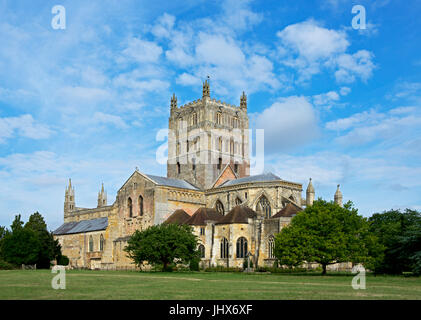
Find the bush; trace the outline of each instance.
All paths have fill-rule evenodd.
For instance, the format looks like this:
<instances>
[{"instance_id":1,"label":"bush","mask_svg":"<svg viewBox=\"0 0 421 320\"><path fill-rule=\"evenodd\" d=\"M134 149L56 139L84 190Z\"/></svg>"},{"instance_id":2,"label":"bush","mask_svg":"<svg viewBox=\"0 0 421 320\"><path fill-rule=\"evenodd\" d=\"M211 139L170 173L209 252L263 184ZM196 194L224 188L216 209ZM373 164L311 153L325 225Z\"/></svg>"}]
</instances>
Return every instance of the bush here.
<instances>
[{"instance_id":1,"label":"bush","mask_svg":"<svg viewBox=\"0 0 421 320\"><path fill-rule=\"evenodd\" d=\"M63 255L62 255L57 258L57 264L60 265L67 266L69 263L69 258L67 256Z\"/></svg>"},{"instance_id":2,"label":"bush","mask_svg":"<svg viewBox=\"0 0 421 320\"><path fill-rule=\"evenodd\" d=\"M213 267L207 268L206 267L205 272L241 272L243 271L242 268L236 268L232 267L228 268L223 266L216 266L218 267Z\"/></svg>"},{"instance_id":3,"label":"bush","mask_svg":"<svg viewBox=\"0 0 421 320\"><path fill-rule=\"evenodd\" d=\"M0 261L0 270L10 270L15 269L15 266L5 261L1 260Z\"/></svg>"},{"instance_id":4,"label":"bush","mask_svg":"<svg viewBox=\"0 0 421 320\"><path fill-rule=\"evenodd\" d=\"M199 271L199 259L192 259L190 262L190 271Z\"/></svg>"}]
</instances>

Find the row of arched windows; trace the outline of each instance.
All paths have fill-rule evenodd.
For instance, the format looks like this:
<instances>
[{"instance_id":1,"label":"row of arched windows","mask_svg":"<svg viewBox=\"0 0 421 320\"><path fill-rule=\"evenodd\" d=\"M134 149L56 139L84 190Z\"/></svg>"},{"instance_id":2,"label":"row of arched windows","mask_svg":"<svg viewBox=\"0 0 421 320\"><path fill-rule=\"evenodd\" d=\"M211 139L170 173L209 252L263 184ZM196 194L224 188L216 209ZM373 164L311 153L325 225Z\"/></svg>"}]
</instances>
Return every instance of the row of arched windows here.
<instances>
[{"instance_id":1,"label":"row of arched windows","mask_svg":"<svg viewBox=\"0 0 421 320\"><path fill-rule=\"evenodd\" d=\"M222 152L223 150L223 145L225 145L225 152L230 152L231 155L237 154L241 154L241 144L238 142L236 142L231 139L228 144L228 140L227 139L225 144L224 141L222 137L218 137L217 140L216 147L217 145L217 151ZM229 149L228 151L228 146L229 144Z\"/></svg>"},{"instance_id":2,"label":"row of arched windows","mask_svg":"<svg viewBox=\"0 0 421 320\"><path fill-rule=\"evenodd\" d=\"M104 246L105 242L103 235L101 233L99 241L99 251L103 251L104 250ZM94 252L94 241L92 236L90 236L89 239L89 252Z\"/></svg>"},{"instance_id":3,"label":"row of arched windows","mask_svg":"<svg viewBox=\"0 0 421 320\"><path fill-rule=\"evenodd\" d=\"M143 216L144 210L143 199L144 198L140 195L138 199L139 215L139 216ZM133 202L130 196L128 199L127 206L129 217L133 217Z\"/></svg>"},{"instance_id":4,"label":"row of arched windows","mask_svg":"<svg viewBox=\"0 0 421 320\"><path fill-rule=\"evenodd\" d=\"M243 237L239 237L236 243L236 258L246 258L248 253L248 242L246 238ZM229 243L228 241L225 237L221 239L220 244L220 257L221 259L225 259L229 257Z\"/></svg>"},{"instance_id":5,"label":"row of arched windows","mask_svg":"<svg viewBox=\"0 0 421 320\"><path fill-rule=\"evenodd\" d=\"M238 118L236 117L234 117L226 116L226 118L224 118L228 120L224 121L230 124L232 128L239 128L239 124L240 122ZM223 117L221 112L217 112L216 115L216 119L215 119L217 124L220 125L223 123Z\"/></svg>"},{"instance_id":6,"label":"row of arched windows","mask_svg":"<svg viewBox=\"0 0 421 320\"><path fill-rule=\"evenodd\" d=\"M261 196L256 206L256 212L261 213L259 214L267 218L271 217L271 208L270 203L267 198L263 195L264 196ZM215 204L215 207L216 211L223 215L225 214L224 207L221 201L217 200ZM236 206L241 205L243 201L238 197L235 200L235 204Z\"/></svg>"},{"instance_id":7,"label":"row of arched windows","mask_svg":"<svg viewBox=\"0 0 421 320\"><path fill-rule=\"evenodd\" d=\"M239 237L236 243L236 258L246 258L248 254L248 240L244 237ZM225 237L220 240L220 258L225 259L229 257L229 242ZM268 239L268 258L271 259L275 258L274 252L275 244L275 239L272 234ZM205 247L203 244L199 244L198 249L200 253L200 258L205 258Z\"/></svg>"}]
</instances>

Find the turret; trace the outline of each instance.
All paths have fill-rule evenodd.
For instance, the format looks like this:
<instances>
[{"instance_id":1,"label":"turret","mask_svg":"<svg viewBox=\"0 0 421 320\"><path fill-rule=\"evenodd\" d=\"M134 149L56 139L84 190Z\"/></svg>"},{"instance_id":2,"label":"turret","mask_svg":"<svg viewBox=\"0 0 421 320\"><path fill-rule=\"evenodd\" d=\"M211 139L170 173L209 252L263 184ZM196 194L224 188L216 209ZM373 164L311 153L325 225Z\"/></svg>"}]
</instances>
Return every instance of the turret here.
<instances>
[{"instance_id":1,"label":"turret","mask_svg":"<svg viewBox=\"0 0 421 320\"><path fill-rule=\"evenodd\" d=\"M173 110L177 109L177 98L173 92L173 96L171 98L171 111L173 111Z\"/></svg>"},{"instance_id":2,"label":"turret","mask_svg":"<svg viewBox=\"0 0 421 320\"><path fill-rule=\"evenodd\" d=\"M75 194L74 187L72 187L71 180L72 179L69 179L69 183L65 190L65 195L64 210L64 214L66 215L72 211L75 210Z\"/></svg>"},{"instance_id":3,"label":"turret","mask_svg":"<svg viewBox=\"0 0 421 320\"><path fill-rule=\"evenodd\" d=\"M210 89L208 80L204 80L206 81L203 83L202 95L203 99L208 98L210 98Z\"/></svg>"},{"instance_id":4,"label":"turret","mask_svg":"<svg viewBox=\"0 0 421 320\"><path fill-rule=\"evenodd\" d=\"M243 90L242 96L240 98L240 108L246 111L247 111L247 96L246 96L244 91Z\"/></svg>"},{"instance_id":5,"label":"turret","mask_svg":"<svg viewBox=\"0 0 421 320\"><path fill-rule=\"evenodd\" d=\"M101 191L98 192L98 203L97 207L107 206L107 194L104 190L104 186L102 182L102 186Z\"/></svg>"},{"instance_id":6,"label":"turret","mask_svg":"<svg viewBox=\"0 0 421 320\"><path fill-rule=\"evenodd\" d=\"M340 206L342 207L343 206L342 204L343 198L342 194L340 190L340 186L338 183L337 188L337 189L334 196L334 202Z\"/></svg>"},{"instance_id":7,"label":"turret","mask_svg":"<svg viewBox=\"0 0 421 320\"><path fill-rule=\"evenodd\" d=\"M315 190L312 183L312 179L310 177L309 182L306 192L306 206L310 206L314 204L313 203L315 198Z\"/></svg>"}]
</instances>

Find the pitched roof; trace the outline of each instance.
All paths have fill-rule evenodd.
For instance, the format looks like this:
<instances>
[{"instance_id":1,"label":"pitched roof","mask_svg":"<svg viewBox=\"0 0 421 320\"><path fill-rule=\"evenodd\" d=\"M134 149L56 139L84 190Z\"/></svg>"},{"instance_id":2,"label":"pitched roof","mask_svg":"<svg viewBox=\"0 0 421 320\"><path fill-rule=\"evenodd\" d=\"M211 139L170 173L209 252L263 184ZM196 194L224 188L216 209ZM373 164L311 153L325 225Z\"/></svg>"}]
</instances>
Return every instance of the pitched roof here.
<instances>
[{"instance_id":1,"label":"pitched roof","mask_svg":"<svg viewBox=\"0 0 421 320\"><path fill-rule=\"evenodd\" d=\"M299 212L303 210L303 209L292 203L288 203L287 205L273 216L271 218L290 217L294 216L295 215Z\"/></svg>"},{"instance_id":2,"label":"pitched roof","mask_svg":"<svg viewBox=\"0 0 421 320\"><path fill-rule=\"evenodd\" d=\"M214 221L218 221L222 219L223 215L218 212L214 209L212 208L208 208L202 207L198 209L197 209L195 213L185 222L185 224L192 225L206 225L205 221L208 220Z\"/></svg>"},{"instance_id":3,"label":"pitched roof","mask_svg":"<svg viewBox=\"0 0 421 320\"><path fill-rule=\"evenodd\" d=\"M231 186L240 184L244 183L257 182L280 181L282 180L281 178L270 172L266 173L247 177L245 177L233 180L229 180L225 182L218 186L219 187Z\"/></svg>"},{"instance_id":4,"label":"pitched roof","mask_svg":"<svg viewBox=\"0 0 421 320\"><path fill-rule=\"evenodd\" d=\"M72 234L89 232L96 231L105 230L108 226L108 217L104 217L100 218L88 220L84 220L76 222L71 222L65 223L53 232L53 234L57 235Z\"/></svg>"},{"instance_id":5,"label":"pitched roof","mask_svg":"<svg viewBox=\"0 0 421 320\"><path fill-rule=\"evenodd\" d=\"M176 224L184 224L187 220L191 218L191 216L182 209L177 209L170 215L168 219L163 222L166 224L171 224L169 223Z\"/></svg>"},{"instance_id":6,"label":"pitched roof","mask_svg":"<svg viewBox=\"0 0 421 320\"><path fill-rule=\"evenodd\" d=\"M216 224L226 224L239 223L243 223L247 224L249 218L253 218L257 216L257 213L253 210L246 206L240 205L235 207Z\"/></svg>"},{"instance_id":7,"label":"pitched roof","mask_svg":"<svg viewBox=\"0 0 421 320\"><path fill-rule=\"evenodd\" d=\"M181 179L170 178L152 175L147 174L143 174L146 176L158 185L168 186L173 187L188 189L193 190L199 190L198 188L186 181Z\"/></svg>"}]
</instances>

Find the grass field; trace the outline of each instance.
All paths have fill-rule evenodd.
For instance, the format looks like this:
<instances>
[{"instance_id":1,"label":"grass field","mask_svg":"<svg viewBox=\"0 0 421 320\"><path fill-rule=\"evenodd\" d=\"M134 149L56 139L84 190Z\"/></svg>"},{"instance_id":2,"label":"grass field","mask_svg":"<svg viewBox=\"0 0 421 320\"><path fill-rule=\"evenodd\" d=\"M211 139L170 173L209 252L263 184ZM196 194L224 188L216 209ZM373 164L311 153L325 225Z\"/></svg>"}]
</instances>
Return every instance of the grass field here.
<instances>
[{"instance_id":1,"label":"grass field","mask_svg":"<svg viewBox=\"0 0 421 320\"><path fill-rule=\"evenodd\" d=\"M308 274L254 274L232 273L183 272L179 273L149 273L114 271L78 271L74 270L66 271L66 290L53 290L51 284L51 279L56 275L47 270L11 270L9 271L0 271L0 299L172 299L177 300L200 299L231 299L235 300L244 299L355 299L421 299L421 278L408 278L395 276L367 276L365 290L354 290L351 285L353 275L329 275L325 276Z\"/></svg>"}]
</instances>

